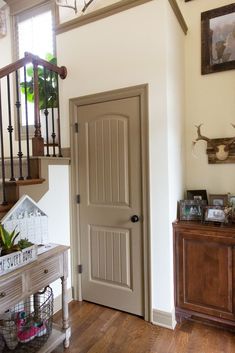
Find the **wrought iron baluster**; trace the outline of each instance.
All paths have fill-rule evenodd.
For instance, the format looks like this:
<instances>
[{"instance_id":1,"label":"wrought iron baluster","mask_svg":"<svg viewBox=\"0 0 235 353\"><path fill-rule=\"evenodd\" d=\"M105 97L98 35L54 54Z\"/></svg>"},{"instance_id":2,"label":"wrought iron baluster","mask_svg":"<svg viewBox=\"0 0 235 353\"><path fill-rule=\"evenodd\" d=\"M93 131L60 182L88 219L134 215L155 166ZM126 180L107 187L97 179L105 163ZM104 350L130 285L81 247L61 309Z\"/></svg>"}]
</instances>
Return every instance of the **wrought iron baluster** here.
<instances>
[{"instance_id":1,"label":"wrought iron baluster","mask_svg":"<svg viewBox=\"0 0 235 353\"><path fill-rule=\"evenodd\" d=\"M58 74L55 73L56 77L56 82L57 94L58 110L58 145L59 155L57 156L62 157L61 148L61 142L60 125L60 112L59 95L59 89Z\"/></svg>"},{"instance_id":2,"label":"wrought iron baluster","mask_svg":"<svg viewBox=\"0 0 235 353\"><path fill-rule=\"evenodd\" d=\"M56 143L55 139L56 141L55 124L55 117L54 112L55 98L56 98L54 94L52 94L52 101L51 99L52 105L52 131L51 135L52 139L53 155L53 157L56 157L55 146L56 148ZM50 77L51 87L52 85L53 77L53 73L54 72L50 71ZM55 72L54 75L56 75ZM56 91L55 94L57 93Z\"/></svg>"},{"instance_id":3,"label":"wrought iron baluster","mask_svg":"<svg viewBox=\"0 0 235 353\"><path fill-rule=\"evenodd\" d=\"M17 120L18 136L18 147L19 151L17 155L18 155L19 163L19 180L24 180L22 169L22 158L23 156L21 142L21 130L20 117L21 105L19 93L19 81L18 70L15 71L16 89L16 104L15 102L17 116Z\"/></svg>"},{"instance_id":4,"label":"wrought iron baluster","mask_svg":"<svg viewBox=\"0 0 235 353\"><path fill-rule=\"evenodd\" d=\"M26 128L26 140L27 166L27 175L26 179L32 179L31 175L30 160L30 155L29 138L29 132L28 115L28 98L27 85L26 70L26 66L24 66L24 81L25 99L25 110Z\"/></svg>"},{"instance_id":5,"label":"wrought iron baluster","mask_svg":"<svg viewBox=\"0 0 235 353\"><path fill-rule=\"evenodd\" d=\"M33 81L34 101L34 125L35 129L34 136L32 139L32 151L34 156L43 156L44 154L44 140L41 135L41 123L40 119L39 100L39 88L38 67L38 62L39 58L35 57L37 58L33 60L33 68L34 72L33 77Z\"/></svg>"},{"instance_id":6,"label":"wrought iron baluster","mask_svg":"<svg viewBox=\"0 0 235 353\"><path fill-rule=\"evenodd\" d=\"M2 181L2 186L3 196L2 205L6 205L7 204L6 195L5 175L5 167L4 152L4 148L3 131L2 113L2 106L1 89L1 79L0 81L0 136L1 142L0 140L1 152L1 159Z\"/></svg>"},{"instance_id":7,"label":"wrought iron baluster","mask_svg":"<svg viewBox=\"0 0 235 353\"><path fill-rule=\"evenodd\" d=\"M15 181L14 172L14 168L13 149L13 141L12 137L13 131L14 130L12 124L11 105L11 95L10 82L10 78L8 74L7 77L7 85L8 103L8 114L9 124L7 129L9 133L10 154L10 166L11 174L10 181Z\"/></svg>"},{"instance_id":8,"label":"wrought iron baluster","mask_svg":"<svg viewBox=\"0 0 235 353\"><path fill-rule=\"evenodd\" d=\"M50 156L49 151L49 138L48 121L48 117L49 113L48 108L48 97L50 93L50 90L48 93L47 76L47 71L45 67L43 68L44 78L44 91L45 95L44 98L44 107L45 105L44 114L45 118L46 134L46 149L47 153L46 156Z\"/></svg>"}]
</instances>

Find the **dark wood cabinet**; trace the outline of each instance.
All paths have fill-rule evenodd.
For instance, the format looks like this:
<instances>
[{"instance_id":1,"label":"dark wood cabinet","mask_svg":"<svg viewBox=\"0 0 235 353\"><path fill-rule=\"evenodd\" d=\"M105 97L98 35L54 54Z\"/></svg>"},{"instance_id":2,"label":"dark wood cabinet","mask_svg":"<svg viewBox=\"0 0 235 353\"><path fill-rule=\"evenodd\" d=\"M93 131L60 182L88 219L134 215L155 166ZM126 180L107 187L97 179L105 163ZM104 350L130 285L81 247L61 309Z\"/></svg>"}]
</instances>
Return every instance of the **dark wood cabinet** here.
<instances>
[{"instance_id":1,"label":"dark wood cabinet","mask_svg":"<svg viewBox=\"0 0 235 353\"><path fill-rule=\"evenodd\" d=\"M208 224L204 225L200 223L192 222L182 221L173 223L174 239L174 261L175 301L176 321L180 322L185 319L189 319L202 321L224 327L235 329L235 226L216 226Z\"/></svg>"}]
</instances>

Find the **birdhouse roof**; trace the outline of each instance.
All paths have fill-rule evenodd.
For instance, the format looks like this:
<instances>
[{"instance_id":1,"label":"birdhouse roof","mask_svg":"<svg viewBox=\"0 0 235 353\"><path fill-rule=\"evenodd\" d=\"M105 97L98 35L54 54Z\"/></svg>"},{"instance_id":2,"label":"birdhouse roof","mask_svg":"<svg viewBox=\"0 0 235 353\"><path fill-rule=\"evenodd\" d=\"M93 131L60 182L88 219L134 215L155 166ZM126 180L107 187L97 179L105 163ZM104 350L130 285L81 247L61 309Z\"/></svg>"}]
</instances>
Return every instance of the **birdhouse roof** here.
<instances>
[{"instance_id":1,"label":"birdhouse roof","mask_svg":"<svg viewBox=\"0 0 235 353\"><path fill-rule=\"evenodd\" d=\"M1 222L3 224L9 220L25 218L25 217L38 216L47 216L44 211L40 209L35 201L27 195L23 195L17 202L2 219Z\"/></svg>"}]
</instances>

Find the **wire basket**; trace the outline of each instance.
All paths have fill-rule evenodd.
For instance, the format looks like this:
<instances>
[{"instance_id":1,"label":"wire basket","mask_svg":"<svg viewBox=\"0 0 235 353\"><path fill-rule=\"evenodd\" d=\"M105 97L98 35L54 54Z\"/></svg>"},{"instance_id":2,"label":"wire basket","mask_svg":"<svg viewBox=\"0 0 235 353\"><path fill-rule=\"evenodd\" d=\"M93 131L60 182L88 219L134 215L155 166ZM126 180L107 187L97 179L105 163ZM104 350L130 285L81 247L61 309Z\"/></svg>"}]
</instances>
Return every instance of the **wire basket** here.
<instances>
[{"instance_id":1,"label":"wire basket","mask_svg":"<svg viewBox=\"0 0 235 353\"><path fill-rule=\"evenodd\" d=\"M47 340L52 330L53 304L53 291L48 285L44 290L36 293L18 304L2 315L0 315L0 353L15 352L20 353L22 352L27 353L33 353L38 351L44 344Z\"/></svg>"}]
</instances>

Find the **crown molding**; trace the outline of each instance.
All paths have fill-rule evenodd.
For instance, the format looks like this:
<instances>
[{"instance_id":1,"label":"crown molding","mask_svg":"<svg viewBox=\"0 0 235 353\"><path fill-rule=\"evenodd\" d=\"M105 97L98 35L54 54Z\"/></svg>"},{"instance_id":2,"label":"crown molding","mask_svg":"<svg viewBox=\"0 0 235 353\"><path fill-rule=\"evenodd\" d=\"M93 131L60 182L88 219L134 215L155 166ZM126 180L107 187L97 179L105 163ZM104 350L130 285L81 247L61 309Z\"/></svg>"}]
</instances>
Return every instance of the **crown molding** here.
<instances>
[{"instance_id":1,"label":"crown molding","mask_svg":"<svg viewBox=\"0 0 235 353\"><path fill-rule=\"evenodd\" d=\"M188 31L188 27L183 16L181 11L176 1L177 0L168 0L169 4L170 4L177 19L185 35L186 35Z\"/></svg>"},{"instance_id":2,"label":"crown molding","mask_svg":"<svg viewBox=\"0 0 235 353\"><path fill-rule=\"evenodd\" d=\"M115 14L129 9L133 7L138 6L153 0L123 0L117 2L113 4L87 14L78 17L74 19L58 25L56 27L56 34L60 34L65 32L76 28L87 24L104 18Z\"/></svg>"}]
</instances>

